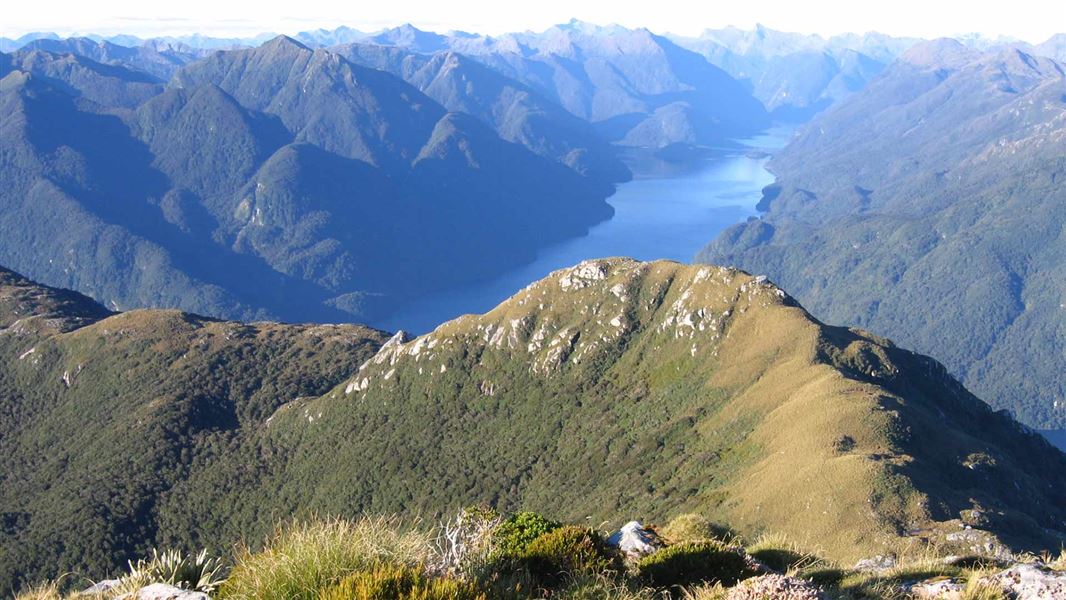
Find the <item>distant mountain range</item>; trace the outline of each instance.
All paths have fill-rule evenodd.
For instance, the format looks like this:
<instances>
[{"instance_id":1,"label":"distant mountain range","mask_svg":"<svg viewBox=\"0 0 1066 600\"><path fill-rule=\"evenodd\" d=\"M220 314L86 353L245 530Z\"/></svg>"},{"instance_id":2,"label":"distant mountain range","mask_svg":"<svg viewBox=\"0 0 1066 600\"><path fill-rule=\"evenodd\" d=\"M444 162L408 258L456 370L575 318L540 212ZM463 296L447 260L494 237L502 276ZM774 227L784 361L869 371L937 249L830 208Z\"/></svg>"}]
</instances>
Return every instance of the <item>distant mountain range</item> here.
<instances>
[{"instance_id":1,"label":"distant mountain range","mask_svg":"<svg viewBox=\"0 0 1066 600\"><path fill-rule=\"evenodd\" d=\"M1066 66L1010 47L981 52L950 39L913 46L862 90L811 122L769 165L778 178L763 198L764 218L730 228L704 251L701 258L769 274L829 322L854 324L891 335L904 344L940 358L968 386L995 407L1012 410L1025 424L1044 429L1066 429L1066 278L1066 244L1063 240L1066 162Z\"/></svg>"},{"instance_id":2,"label":"distant mountain range","mask_svg":"<svg viewBox=\"0 0 1066 600\"><path fill-rule=\"evenodd\" d=\"M684 129L685 113L676 106L655 114L663 106L639 97L646 92L638 87L614 88L610 96L582 88L582 83L600 89L605 82L596 65L583 65L588 48L605 41L640 37L640 31L618 26L600 26L575 20L541 31L490 36L464 32L438 33L420 30L409 24L370 33L343 26L331 30L321 29L297 33L293 38L313 48L352 44L393 46L421 54L452 52L475 57L542 92L582 118L615 117L618 110L638 105L650 121L629 140L640 144L649 141L649 129L660 126ZM706 31L694 38L669 34L650 43L636 39L625 42L650 49L667 41L703 56L708 62L749 86L753 94L776 119L802 122L858 90L909 47L923 40L871 32L863 34L848 33L829 37L778 31L759 24L747 31L733 27ZM83 42L126 47L145 54L142 63L163 63L188 56L202 56L209 50L257 46L274 37L272 33L248 38L215 38L199 35L143 39L131 36L87 36ZM1007 38L988 38L977 34L959 37L959 42L978 50L1012 47L1034 55L1066 61L1066 34L1057 34L1038 45ZM34 43L57 52L56 45L68 42L51 33L39 32L12 39L0 38L0 51L9 52ZM566 62L568 47L580 49L583 55L576 63ZM574 67L579 64L590 81L567 81L575 76ZM590 97L599 93L598 107L590 107ZM629 128L620 131L607 129L623 140ZM85 49L86 55L95 59L102 51ZM677 55L677 51L665 47L661 52ZM159 62L153 53L162 53L166 58ZM674 132L672 142L685 141Z\"/></svg>"},{"instance_id":3,"label":"distant mountain range","mask_svg":"<svg viewBox=\"0 0 1066 600\"><path fill-rule=\"evenodd\" d=\"M115 314L80 294L38 285L0 268L0 516L0 590L60 574L105 576L151 547L228 548L239 540L254 546L282 520L314 514L347 515L397 511L430 519L465 503L488 502L502 509L548 510L593 523L632 516L657 521L695 510L750 537L768 529L818 547L822 556L850 563L901 543L929 542L956 556L1059 548L1066 535L1066 456L1033 433L971 395L937 363L865 332L822 325L767 279L724 268L611 259L590 261L551 274L484 315L462 317L414 340L358 326L253 324L213 320L175 311L145 310Z\"/></svg>"},{"instance_id":4,"label":"distant mountain range","mask_svg":"<svg viewBox=\"0 0 1066 600\"><path fill-rule=\"evenodd\" d=\"M0 178L4 236L0 259L46 281L76 288L116 307L171 306L219 316L297 320L373 319L407 298L491 275L532 257L537 248L580 233L612 212L604 200L630 172L590 127L517 83L472 65L461 72L481 84L447 90L444 74L429 89L462 113L451 111L392 74L351 63L339 54L280 37L257 48L214 53L177 69L168 82L136 67L146 61L155 66L172 50L122 53L103 45L66 40L72 53L59 54L34 46L0 57L0 99L5 111ZM96 49L114 65L97 62L80 52Z\"/></svg>"}]
</instances>

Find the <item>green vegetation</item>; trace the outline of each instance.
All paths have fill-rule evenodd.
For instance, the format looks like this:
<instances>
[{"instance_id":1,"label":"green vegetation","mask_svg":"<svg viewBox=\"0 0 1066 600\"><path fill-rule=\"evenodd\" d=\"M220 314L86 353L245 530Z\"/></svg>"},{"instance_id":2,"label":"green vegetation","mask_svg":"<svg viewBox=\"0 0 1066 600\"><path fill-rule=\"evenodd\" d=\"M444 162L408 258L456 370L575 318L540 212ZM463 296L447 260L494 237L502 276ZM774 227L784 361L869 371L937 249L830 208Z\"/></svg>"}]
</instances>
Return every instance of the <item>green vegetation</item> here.
<instances>
[{"instance_id":1,"label":"green vegetation","mask_svg":"<svg viewBox=\"0 0 1066 600\"><path fill-rule=\"evenodd\" d=\"M718 541L710 540L680 542L641 559L636 566L638 573L656 587L682 587L705 583L720 583L728 587L754 573L746 561L743 548L731 548Z\"/></svg>"},{"instance_id":2,"label":"green vegetation","mask_svg":"<svg viewBox=\"0 0 1066 600\"><path fill-rule=\"evenodd\" d=\"M711 539L716 539L728 542L733 536L726 527L712 522L702 515L695 513L684 513L670 520L661 532L663 538L673 543Z\"/></svg>"},{"instance_id":3,"label":"green vegetation","mask_svg":"<svg viewBox=\"0 0 1066 600\"><path fill-rule=\"evenodd\" d=\"M220 591L221 598L269 600L314 600L323 589L339 598L346 589L355 595L363 586L384 585L414 586L422 584L422 579L407 580L408 571L426 562L429 558L430 542L427 533L401 525L396 519L368 518L358 520L332 519L287 525L278 530L259 552L245 548L238 552L232 571ZM362 572L363 578L345 579Z\"/></svg>"},{"instance_id":4,"label":"green vegetation","mask_svg":"<svg viewBox=\"0 0 1066 600\"><path fill-rule=\"evenodd\" d=\"M779 570L759 562L752 552L772 550L779 535L769 535L746 547L709 540L672 543L652 554L623 564L615 550L605 545L602 533L566 523L538 537L519 558L490 561L503 554L495 542L502 520L495 519L474 538L467 539L491 568L474 572L448 571L450 547L440 545L441 535L453 530L453 522L430 528L393 517L366 517L356 520L327 518L281 524L262 549L254 551L242 546L220 571L217 561L200 557L185 558L172 551L160 553L142 565L211 564L210 585L200 587L219 600L319 599L330 600L530 600L537 598L563 598L571 600L636 600L758 598L774 587L765 585L767 579L807 590L806 599L819 591L832 600L910 599L909 586L947 581L961 588L961 600L1007 600L1003 590L989 576L1004 568L998 561L947 560L928 549L916 554L899 554L897 564L884 570L862 571L844 567L808 554L811 562ZM82 597L99 600L114 598L153 583L173 583L184 576L167 567L129 576L105 592ZM57 581L26 588L15 600L72 600L78 596L63 592L72 582ZM1058 557L1019 557L1026 562L1039 560L1045 569L1061 570L1066 561L1065 553ZM789 543L781 551L802 552Z\"/></svg>"},{"instance_id":5,"label":"green vegetation","mask_svg":"<svg viewBox=\"0 0 1066 600\"><path fill-rule=\"evenodd\" d=\"M616 552L607 545L603 536L593 530L574 526L563 526L538 536L519 556L519 564L525 569L539 582L549 585L556 584L574 576L592 576L610 573L621 569L621 562Z\"/></svg>"},{"instance_id":6,"label":"green vegetation","mask_svg":"<svg viewBox=\"0 0 1066 600\"><path fill-rule=\"evenodd\" d=\"M7 591L70 572L73 579L116 577L126 571L126 561L158 548L225 555L238 541L246 546L241 557L290 557L274 534L276 524L329 515L351 520L366 514L398 514L436 524L456 506L478 504L506 513L519 509L605 530L633 518L656 523L687 512L702 515L672 524L682 537L756 540L773 531L822 558L847 565L902 542L970 555L974 547L1023 550L1057 549L1066 496L1066 459L970 395L934 362L864 333L823 326L776 287L735 270L612 259L585 263L533 285L485 315L464 317L413 341L354 326L299 326L220 322L171 311L138 311L66 323L49 290L16 278L0 289L0 306L18 306L19 316L0 316L0 431L0 515L0 587ZM439 573L452 576L509 571L477 553L454 552ZM511 519L511 551L546 534L551 521L529 515ZM466 521L448 520L457 539L475 538L498 517L471 513ZM532 573L510 569L523 590L539 586ZM322 576L322 585L333 585L351 573ZM431 564L415 555L399 565ZM978 455L993 458L966 467Z\"/></svg>"},{"instance_id":7,"label":"green vegetation","mask_svg":"<svg viewBox=\"0 0 1066 600\"><path fill-rule=\"evenodd\" d=\"M493 540L495 547L502 555L515 557L522 555L534 540L560 527L561 523L549 519L537 513L529 511L521 511L510 516L495 529Z\"/></svg>"},{"instance_id":8,"label":"green vegetation","mask_svg":"<svg viewBox=\"0 0 1066 600\"><path fill-rule=\"evenodd\" d=\"M382 565L369 570L356 572L346 577L335 585L317 593L315 597L321 600L489 600L486 594L476 583L465 582L450 578L440 578L428 577L422 568L406 566Z\"/></svg>"},{"instance_id":9,"label":"green vegetation","mask_svg":"<svg viewBox=\"0 0 1066 600\"><path fill-rule=\"evenodd\" d=\"M210 558L205 550L193 556L187 556L176 550L168 550L161 553L153 548L151 556L129 564L130 571L121 580L115 591L120 593L135 592L143 587L153 583L163 583L184 589L202 592L214 592L221 583L222 560L218 558Z\"/></svg>"}]
</instances>

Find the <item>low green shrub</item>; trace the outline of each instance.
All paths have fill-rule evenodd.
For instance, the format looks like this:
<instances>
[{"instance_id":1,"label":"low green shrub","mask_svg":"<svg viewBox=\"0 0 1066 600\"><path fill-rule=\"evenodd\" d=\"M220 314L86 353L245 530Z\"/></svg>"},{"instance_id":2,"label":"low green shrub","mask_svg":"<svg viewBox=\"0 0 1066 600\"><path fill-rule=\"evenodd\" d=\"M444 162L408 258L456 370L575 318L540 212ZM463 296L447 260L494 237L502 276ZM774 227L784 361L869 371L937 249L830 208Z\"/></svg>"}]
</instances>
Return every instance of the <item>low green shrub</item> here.
<instances>
[{"instance_id":1,"label":"low green shrub","mask_svg":"<svg viewBox=\"0 0 1066 600\"><path fill-rule=\"evenodd\" d=\"M380 564L371 569L357 572L347 576L338 583L318 594L319 600L487 600L488 596L477 584L452 578L427 576L423 568L404 565Z\"/></svg>"},{"instance_id":2,"label":"low green shrub","mask_svg":"<svg viewBox=\"0 0 1066 600\"><path fill-rule=\"evenodd\" d=\"M679 543L662 549L641 559L636 566L641 577L656 587L688 586L697 584L719 582L727 586L733 585L738 581L754 574L749 567L742 553L716 540L699 540Z\"/></svg>"},{"instance_id":3,"label":"low green shrub","mask_svg":"<svg viewBox=\"0 0 1066 600\"><path fill-rule=\"evenodd\" d=\"M529 544L519 561L520 565L530 573L535 580L547 586L552 587L565 580L580 576L592 576L619 572L622 568L621 560L615 551L600 534L591 529L572 526L563 526L542 535Z\"/></svg>"},{"instance_id":4,"label":"low green shrub","mask_svg":"<svg viewBox=\"0 0 1066 600\"><path fill-rule=\"evenodd\" d=\"M496 527L493 533L493 545L498 553L505 556L520 556L534 540L547 533L559 528L562 524L534 512L522 511L511 515Z\"/></svg>"}]
</instances>

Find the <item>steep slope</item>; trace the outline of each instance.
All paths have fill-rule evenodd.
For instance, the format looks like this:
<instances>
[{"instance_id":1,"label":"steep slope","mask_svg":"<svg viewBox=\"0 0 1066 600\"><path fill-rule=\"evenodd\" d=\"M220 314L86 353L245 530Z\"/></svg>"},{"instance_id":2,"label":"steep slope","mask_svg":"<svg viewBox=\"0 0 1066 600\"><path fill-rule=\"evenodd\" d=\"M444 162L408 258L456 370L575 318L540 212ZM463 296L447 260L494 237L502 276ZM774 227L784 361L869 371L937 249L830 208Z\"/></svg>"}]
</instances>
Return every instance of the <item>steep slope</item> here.
<instances>
[{"instance_id":1,"label":"steep slope","mask_svg":"<svg viewBox=\"0 0 1066 600\"><path fill-rule=\"evenodd\" d=\"M107 571L122 563L124 556L142 554L163 539L159 507L170 490L194 472L226 464L246 433L255 431L278 406L293 399L323 393L353 370L385 341L381 333L361 326L291 326L221 322L172 311L139 311L113 315L84 296L36 285L9 271L0 269L0 390L0 515L0 546L6 549L0 561L0 589L9 590L17 580L46 573ZM238 474L244 467L231 463L229 473Z\"/></svg>"},{"instance_id":2,"label":"steep slope","mask_svg":"<svg viewBox=\"0 0 1066 600\"><path fill-rule=\"evenodd\" d=\"M539 155L562 163L582 174L604 182L628 181L630 173L607 143L601 140L589 124L566 111L524 84L509 78L463 55L451 51L428 55L417 54L401 48L363 44L349 44L330 49L356 63L390 72L402 78L452 112L462 112L478 118L493 128L502 139L522 145Z\"/></svg>"},{"instance_id":3,"label":"steep slope","mask_svg":"<svg viewBox=\"0 0 1066 600\"><path fill-rule=\"evenodd\" d=\"M68 333L26 336L18 326L0 331L0 361L12 366L0 375L4 420L0 509L4 514L4 583L93 565L97 576L125 556L154 542L176 547L227 547L240 537L253 543L291 515L403 511L428 517L472 502L544 510L594 522L626 515L656 520L694 509L731 523L746 534L778 530L843 561L875 553L903 538L935 541L960 552L1059 547L1066 525L1066 456L1003 414L993 412L949 377L939 364L860 331L823 326L767 280L730 269L610 259L585 262L537 282L485 315L462 317L412 341L400 333L382 345L383 335L363 329L213 322L175 312L141 311L112 316Z\"/></svg>"},{"instance_id":4,"label":"steep slope","mask_svg":"<svg viewBox=\"0 0 1066 600\"><path fill-rule=\"evenodd\" d=\"M263 316L256 307L245 304L206 272L212 261L203 261L198 252L210 247L198 231L182 231L161 217L168 203L166 177L151 165L152 157L145 146L130 134L129 128L118 116L98 113L100 106L72 96L25 72L13 71L0 81L0 105L6 116L0 130L0 227L5 233L0 249L0 260L33 273L39 279L86 292L111 307L179 305L206 312L222 309L247 318Z\"/></svg>"},{"instance_id":5,"label":"steep slope","mask_svg":"<svg viewBox=\"0 0 1066 600\"><path fill-rule=\"evenodd\" d=\"M1062 209L1065 198L1061 182L1066 166L1066 77L1063 65L1011 49L982 54L948 39L914 47L869 86L807 127L770 165L779 178L763 202L769 211L763 219L728 229L700 256L709 262L722 262L768 273L829 322L854 323L891 336L942 361L971 388L997 408L1008 408L1031 427L1066 428L1066 354L1066 322L1062 308L1066 294Z\"/></svg>"},{"instance_id":6,"label":"steep slope","mask_svg":"<svg viewBox=\"0 0 1066 600\"><path fill-rule=\"evenodd\" d=\"M91 65L91 72L149 76L72 55L57 57L37 50L26 56L50 57L50 69L26 70L7 56L2 100L9 109L0 146L2 220L12 233L0 248L0 260L47 283L73 287L116 308L173 307L215 316L325 321L382 319L400 303L434 291L491 276L533 257L539 248L585 232L590 225L612 215L605 199L614 189L606 175L582 176L575 168L602 160L619 167L602 141L600 159L585 155L584 148L567 149L570 164L533 153L522 145L504 140L483 121L449 111L396 76L350 63L336 53L312 49L280 37L259 48L218 53L179 72L165 91L154 81L140 98L68 70L52 77L59 64ZM549 155L559 137L545 129L522 140L544 144ZM519 120L534 122L530 112Z\"/></svg>"},{"instance_id":7,"label":"steep slope","mask_svg":"<svg viewBox=\"0 0 1066 600\"><path fill-rule=\"evenodd\" d=\"M0 77L13 70L30 73L69 93L105 106L125 108L134 108L163 90L162 82L153 76L119 66L104 65L74 54L61 54L40 50L22 50L13 54L0 57L0 62L7 63L0 66Z\"/></svg>"},{"instance_id":8,"label":"steep slope","mask_svg":"<svg viewBox=\"0 0 1066 600\"><path fill-rule=\"evenodd\" d=\"M392 172L400 171L415 158L435 124L446 113L443 108L399 79L383 72L353 65L338 55L322 50L313 51L288 37L280 36L257 48L217 53L178 72L173 81L174 87L193 88L205 84L216 85L249 109L277 116L294 135L296 141L310 143L332 153L366 162Z\"/></svg>"}]
</instances>

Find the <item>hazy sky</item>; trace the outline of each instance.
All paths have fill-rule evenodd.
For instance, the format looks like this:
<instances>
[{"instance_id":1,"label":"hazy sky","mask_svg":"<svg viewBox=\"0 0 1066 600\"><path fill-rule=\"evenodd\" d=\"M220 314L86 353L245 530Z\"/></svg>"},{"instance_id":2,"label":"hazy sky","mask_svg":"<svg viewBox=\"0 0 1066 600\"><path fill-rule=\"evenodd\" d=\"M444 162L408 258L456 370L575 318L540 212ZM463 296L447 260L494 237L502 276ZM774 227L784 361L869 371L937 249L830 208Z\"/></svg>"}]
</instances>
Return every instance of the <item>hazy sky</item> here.
<instances>
[{"instance_id":1,"label":"hazy sky","mask_svg":"<svg viewBox=\"0 0 1066 600\"><path fill-rule=\"evenodd\" d=\"M871 2L856 0L647 0L643 1L507 0L350 0L345 2L326 0L54 0L50 2L8 2L0 12L0 34L11 38L30 31L49 30L65 35L92 32L104 34L126 33L144 36L201 33L218 36L247 36L265 32L292 33L322 27L330 29L343 25L370 31L409 22L421 28L440 32L456 29L493 34L509 31L540 30L573 17L601 24L616 23L631 27L643 26L657 32L695 34L703 29L733 25L748 29L757 22L776 29L828 35L847 31L862 32L874 30L896 35L931 37L977 32L992 36L1006 35L1032 42L1041 42L1053 33L1066 31L1066 0L882 0Z\"/></svg>"}]
</instances>

